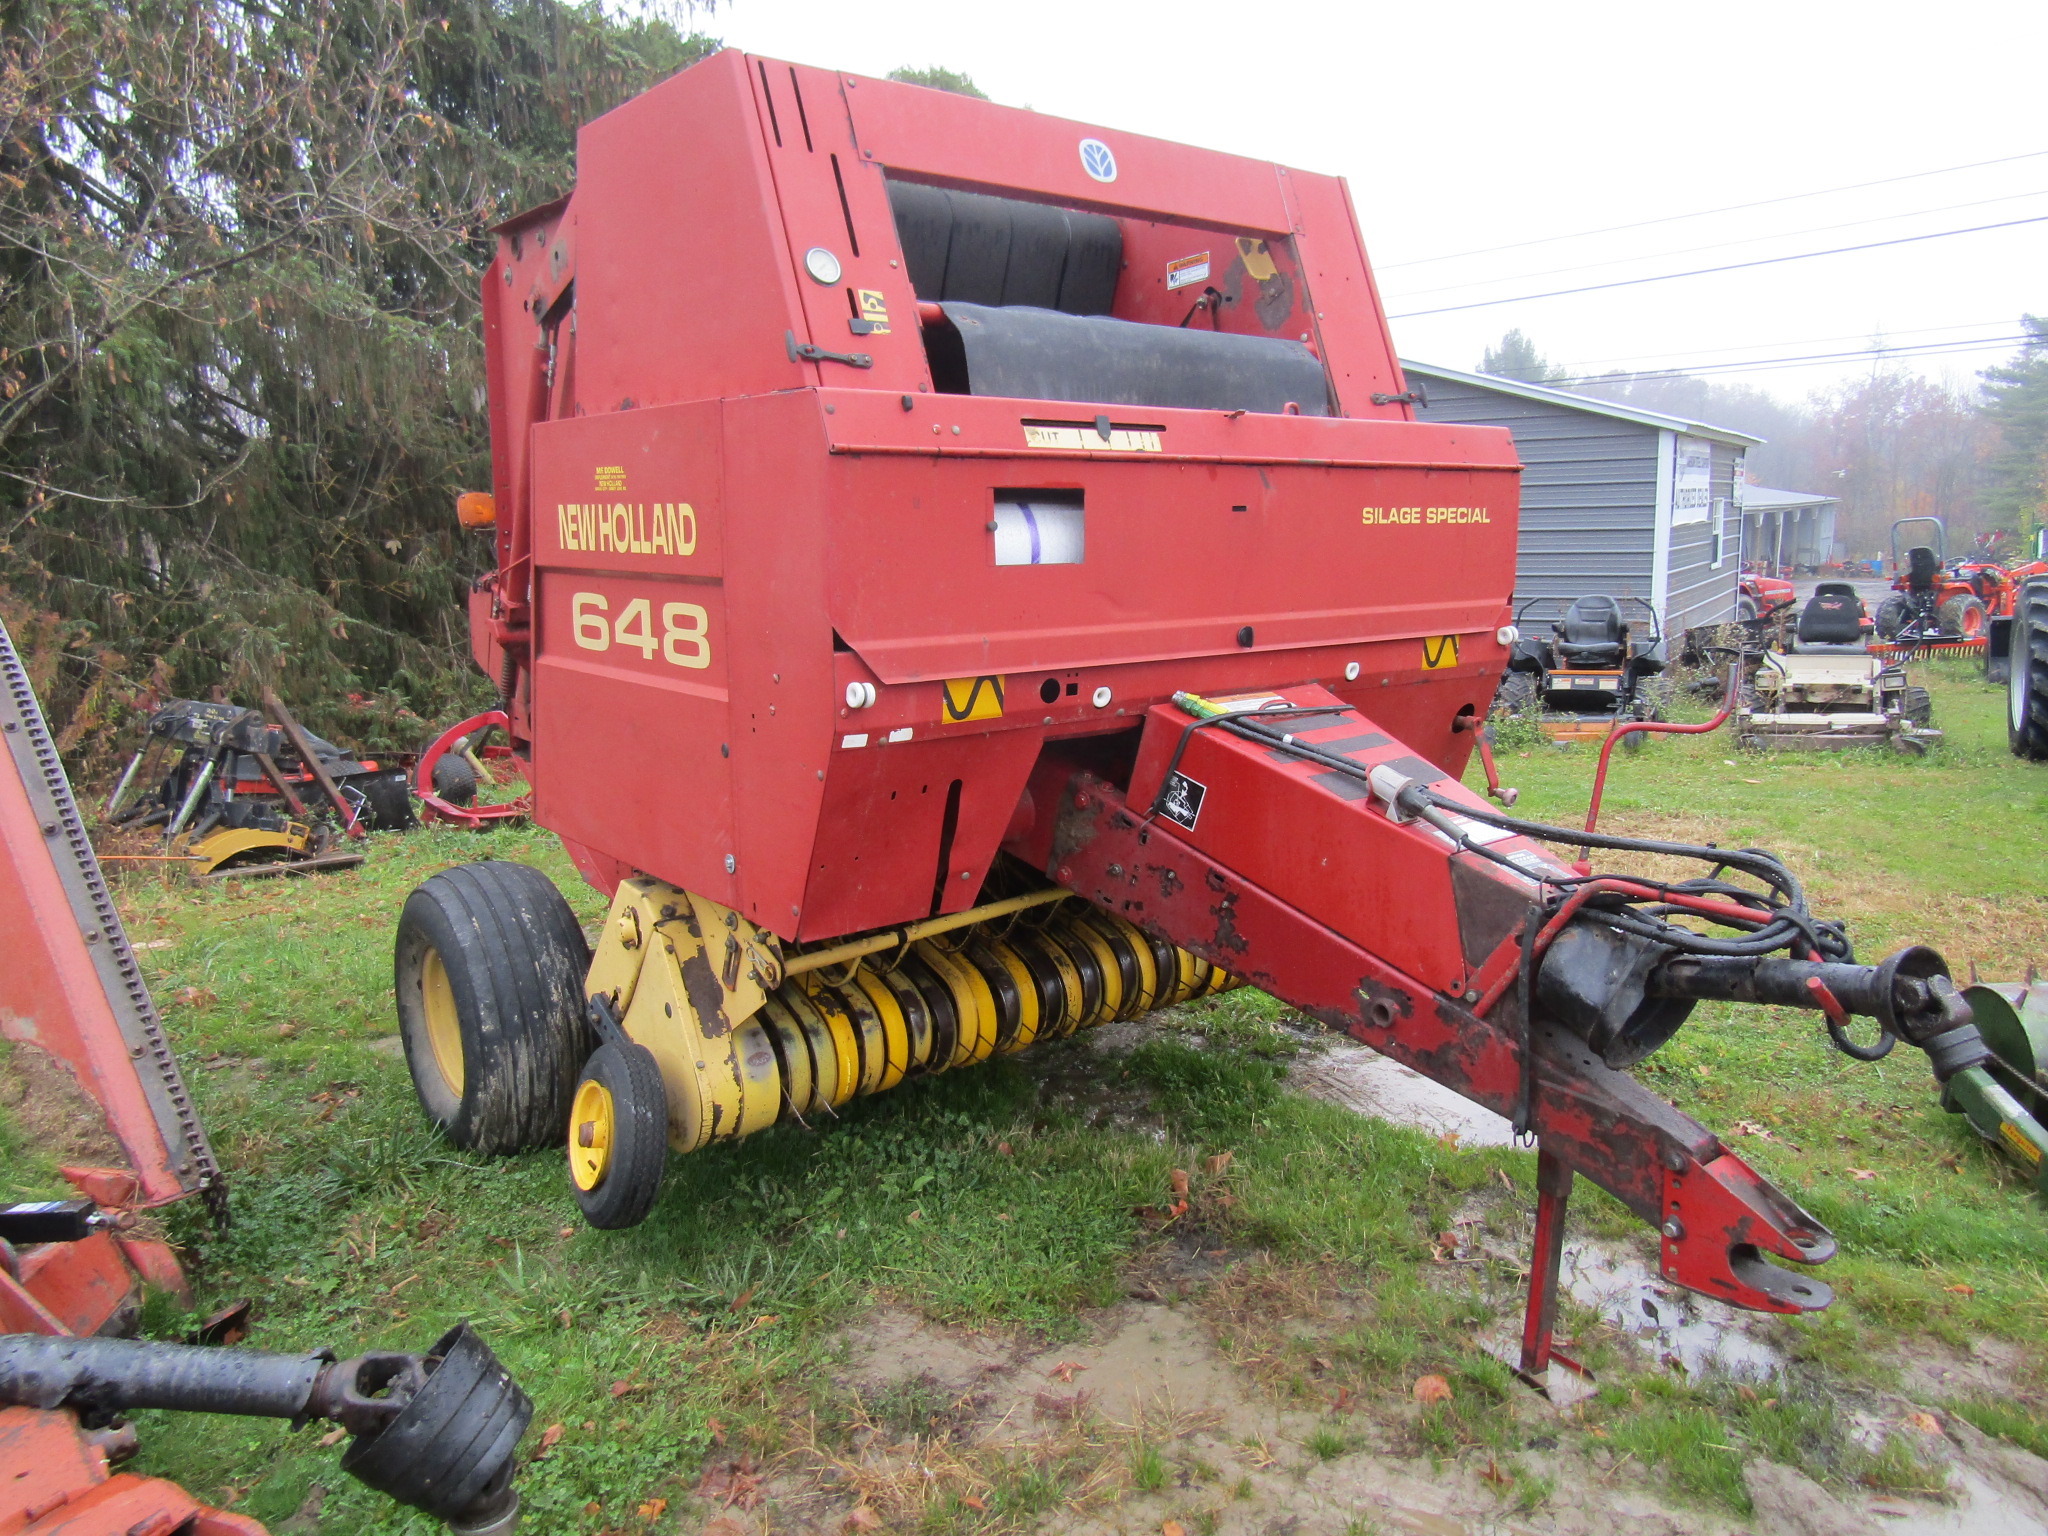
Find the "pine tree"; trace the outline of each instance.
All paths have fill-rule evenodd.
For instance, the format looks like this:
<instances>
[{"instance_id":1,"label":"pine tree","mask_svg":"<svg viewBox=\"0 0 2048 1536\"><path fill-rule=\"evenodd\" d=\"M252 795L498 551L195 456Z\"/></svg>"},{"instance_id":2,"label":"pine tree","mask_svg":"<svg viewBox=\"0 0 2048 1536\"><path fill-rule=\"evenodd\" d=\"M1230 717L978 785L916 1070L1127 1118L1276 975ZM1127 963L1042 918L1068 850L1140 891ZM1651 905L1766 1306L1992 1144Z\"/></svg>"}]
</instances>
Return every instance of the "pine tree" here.
<instances>
[{"instance_id":1,"label":"pine tree","mask_svg":"<svg viewBox=\"0 0 2048 1536\"><path fill-rule=\"evenodd\" d=\"M2035 531L2048 522L2048 319L2025 314L2021 321L2028 334L2017 356L2009 364L1984 371L1985 415L1997 429L1997 445L1989 456L1986 504L1994 519L2018 532L2022 547L2033 548Z\"/></svg>"},{"instance_id":2,"label":"pine tree","mask_svg":"<svg viewBox=\"0 0 2048 1536\"><path fill-rule=\"evenodd\" d=\"M478 688L465 657L463 594L486 552L453 525L452 494L489 480L477 289L498 219L570 188L575 127L714 48L661 16L624 22L559 0L5 0L0 109L0 597L60 617L66 639L52 713L105 708L113 727L145 678L161 691L199 695L218 683L246 701L268 684L322 725L376 746L413 744L428 716L462 707Z\"/></svg>"},{"instance_id":3,"label":"pine tree","mask_svg":"<svg viewBox=\"0 0 2048 1536\"><path fill-rule=\"evenodd\" d=\"M1489 375L1548 385L1562 385L1570 382L1569 372L1546 361L1524 334L1518 328L1507 331L1497 347L1487 347L1478 371Z\"/></svg>"}]
</instances>

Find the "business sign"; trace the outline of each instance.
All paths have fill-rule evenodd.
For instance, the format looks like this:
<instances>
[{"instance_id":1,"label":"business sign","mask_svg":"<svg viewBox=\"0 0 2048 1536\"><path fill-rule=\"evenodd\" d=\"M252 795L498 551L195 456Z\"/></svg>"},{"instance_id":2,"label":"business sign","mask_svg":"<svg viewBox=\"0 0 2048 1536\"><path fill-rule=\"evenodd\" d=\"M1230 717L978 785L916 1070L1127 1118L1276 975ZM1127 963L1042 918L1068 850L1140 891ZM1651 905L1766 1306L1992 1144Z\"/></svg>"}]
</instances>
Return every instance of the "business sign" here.
<instances>
[{"instance_id":1,"label":"business sign","mask_svg":"<svg viewBox=\"0 0 2048 1536\"><path fill-rule=\"evenodd\" d=\"M1677 526L1708 521L1712 512L1712 444L1705 440L1681 436L1677 438L1677 459L1673 490L1672 526Z\"/></svg>"}]
</instances>

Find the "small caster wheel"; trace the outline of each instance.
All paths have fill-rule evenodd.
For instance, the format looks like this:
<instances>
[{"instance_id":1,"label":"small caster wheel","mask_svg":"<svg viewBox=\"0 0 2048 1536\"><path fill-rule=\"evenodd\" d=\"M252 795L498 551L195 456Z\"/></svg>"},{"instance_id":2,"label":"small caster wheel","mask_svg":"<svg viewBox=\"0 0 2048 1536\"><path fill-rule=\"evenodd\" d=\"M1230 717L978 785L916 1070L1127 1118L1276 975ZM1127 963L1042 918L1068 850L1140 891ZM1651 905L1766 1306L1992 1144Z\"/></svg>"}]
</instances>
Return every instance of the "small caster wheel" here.
<instances>
[{"instance_id":1,"label":"small caster wheel","mask_svg":"<svg viewBox=\"0 0 2048 1536\"><path fill-rule=\"evenodd\" d=\"M568 1163L574 1195L586 1221L600 1229L623 1229L640 1223L651 1210L659 1193L667 1151L668 1119L665 1086L654 1056L643 1045L613 1040L600 1045L585 1064L574 1095L568 1130Z\"/></svg>"}]
</instances>

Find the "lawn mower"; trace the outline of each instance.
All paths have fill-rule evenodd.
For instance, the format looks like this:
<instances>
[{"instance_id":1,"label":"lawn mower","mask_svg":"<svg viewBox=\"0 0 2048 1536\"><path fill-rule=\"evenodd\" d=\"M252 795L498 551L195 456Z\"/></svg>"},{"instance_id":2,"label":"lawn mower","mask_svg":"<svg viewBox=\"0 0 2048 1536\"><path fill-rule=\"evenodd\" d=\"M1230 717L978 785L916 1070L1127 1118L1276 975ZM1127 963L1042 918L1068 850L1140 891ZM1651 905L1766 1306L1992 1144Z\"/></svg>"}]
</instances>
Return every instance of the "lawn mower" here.
<instances>
[{"instance_id":1,"label":"lawn mower","mask_svg":"<svg viewBox=\"0 0 2048 1536\"><path fill-rule=\"evenodd\" d=\"M1655 609L1643 600L1595 594L1572 600L1552 627L1551 638L1541 638L1524 630L1530 611L1557 601L1537 598L1523 605L1514 620L1520 636L1510 650L1500 700L1511 711L1532 707L1539 711L1540 729L1553 741L1597 741L1607 736L1617 720L1662 719L1661 707L1645 682L1663 672L1667 659ZM1647 621L1647 633L1640 637L1625 615L1623 603L1632 604ZM1642 743L1641 733L1623 738L1632 747Z\"/></svg>"},{"instance_id":2,"label":"lawn mower","mask_svg":"<svg viewBox=\"0 0 2048 1536\"><path fill-rule=\"evenodd\" d=\"M1826 1306L1831 1234L1716 1137L1628 1075L1709 998L1816 1009L1843 1050L1907 1039L1946 1082L1987 1056L1940 956L1918 946L1868 966L1775 857L1519 821L1458 783L1519 635L1513 616L1519 464L1504 428L1416 421L1342 181L959 96L722 51L581 128L573 192L504 224L483 284L494 485L457 505L495 543L495 569L470 596L472 646L533 789L533 814L612 903L592 950L565 899L538 870L502 860L451 868L424 882L398 912L393 971L405 1055L424 1110L459 1145L484 1152L562 1146L574 1202L595 1227L630 1227L655 1205L667 1156L760 1133L823 1134L848 1101L1242 981L1497 1111L1537 1142L1537 1240L1520 1363L1548 1380L1566 1200L1583 1173L1657 1229L1665 1277L1736 1305L1789 1314ZM1545 672L1650 670L1615 606L1579 608ZM1588 850L1664 853L1698 867L1691 880L1593 873ZM1631 720L1617 734L1691 728Z\"/></svg>"},{"instance_id":3,"label":"lawn mower","mask_svg":"<svg viewBox=\"0 0 2048 1536\"><path fill-rule=\"evenodd\" d=\"M176 700L159 707L148 719L144 746L134 754L104 808L107 822L117 828L162 828L167 851L190 862L199 874L273 866L302 870L359 863L360 855L334 852L339 835L359 839L366 830L403 830L416 825L406 768L363 759L301 728L274 694L266 694L262 710L216 701ZM445 799L473 800L477 783L470 763L459 754L444 754L436 779ZM129 796L138 784L147 787L131 802Z\"/></svg>"},{"instance_id":4,"label":"lawn mower","mask_svg":"<svg viewBox=\"0 0 2048 1536\"><path fill-rule=\"evenodd\" d=\"M197 1195L224 1222L226 1187L87 834L51 736L5 626L0 626L0 921L10 943L0 974L0 1030L18 1058L34 1055L46 1095L72 1097L101 1123L117 1164L61 1168L77 1196L0 1207L0 1531L42 1536L265 1536L258 1521L205 1505L176 1483L114 1470L138 1448L128 1413L145 1407L335 1422L350 1438L341 1467L368 1485L442 1520L462 1536L509 1536L518 1518L514 1450L533 1413L530 1401L473 1331L459 1324L423 1353L374 1352L340 1363L327 1350L293 1356L133 1339L145 1286L186 1297L186 1280L172 1248L137 1231L138 1215ZM245 1326L246 1308L218 1321Z\"/></svg>"},{"instance_id":5,"label":"lawn mower","mask_svg":"<svg viewBox=\"0 0 2048 1536\"><path fill-rule=\"evenodd\" d=\"M1764 750L1827 749L1885 744L1906 755L1923 755L1943 734L1931 726L1932 706L1929 690L1909 683L1904 660L1860 651L1830 653L1766 651L1758 660L1737 717L1737 732L1741 745Z\"/></svg>"}]
</instances>

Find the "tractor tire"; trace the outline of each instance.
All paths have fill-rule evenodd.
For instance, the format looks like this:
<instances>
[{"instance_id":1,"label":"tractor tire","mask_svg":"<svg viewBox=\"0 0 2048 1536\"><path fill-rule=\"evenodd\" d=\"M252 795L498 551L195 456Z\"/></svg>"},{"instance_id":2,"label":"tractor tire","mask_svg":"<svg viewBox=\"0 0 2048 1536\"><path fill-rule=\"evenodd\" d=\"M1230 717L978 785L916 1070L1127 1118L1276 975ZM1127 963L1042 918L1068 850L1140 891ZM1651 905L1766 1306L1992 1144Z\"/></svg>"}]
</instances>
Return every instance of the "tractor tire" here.
<instances>
[{"instance_id":1,"label":"tractor tire","mask_svg":"<svg viewBox=\"0 0 2048 1536\"><path fill-rule=\"evenodd\" d=\"M1739 596L1736 608L1736 622L1746 624L1755 622L1760 616L1760 611L1756 602L1750 596Z\"/></svg>"},{"instance_id":2,"label":"tractor tire","mask_svg":"<svg viewBox=\"0 0 2048 1536\"><path fill-rule=\"evenodd\" d=\"M545 874L523 864L495 861L458 866L435 875L412 892L400 914L393 969L401 1036L417 1096L430 1119L461 1149L504 1155L558 1142L567 1121L578 1073L592 1048L582 985L591 960L583 933L566 901Z\"/></svg>"},{"instance_id":3,"label":"tractor tire","mask_svg":"<svg viewBox=\"0 0 2048 1536\"><path fill-rule=\"evenodd\" d=\"M2035 761L2048 761L2048 579L2033 579L2020 588L2015 604L2008 689L2008 725L2010 749L2015 756Z\"/></svg>"},{"instance_id":4,"label":"tractor tire","mask_svg":"<svg viewBox=\"0 0 2048 1536\"><path fill-rule=\"evenodd\" d=\"M1903 719L1912 725L1925 727L1931 724L1933 711L1931 694L1925 687L1909 686L1902 691L1901 712Z\"/></svg>"},{"instance_id":5,"label":"tractor tire","mask_svg":"<svg viewBox=\"0 0 2048 1536\"><path fill-rule=\"evenodd\" d=\"M1895 594L1885 598L1880 604L1874 617L1874 628L1879 639L1888 640L1895 638L1904 626L1910 611L1907 599L1901 595Z\"/></svg>"},{"instance_id":6,"label":"tractor tire","mask_svg":"<svg viewBox=\"0 0 2048 1536\"><path fill-rule=\"evenodd\" d=\"M586 1221L596 1229L615 1230L637 1225L651 1210L659 1194L668 1148L667 1100L663 1079L653 1054L640 1044L614 1040L600 1045L585 1064L576 1088L566 1136L571 1189Z\"/></svg>"},{"instance_id":7,"label":"tractor tire","mask_svg":"<svg viewBox=\"0 0 2048 1536\"><path fill-rule=\"evenodd\" d=\"M477 775L467 760L451 752L442 756L436 763L433 778L435 794L451 805L462 807L470 805L476 800L478 785Z\"/></svg>"},{"instance_id":8,"label":"tractor tire","mask_svg":"<svg viewBox=\"0 0 2048 1536\"><path fill-rule=\"evenodd\" d=\"M1984 604L1974 597L1953 597L1941 605L1939 612L1940 621L1945 632L1961 634L1965 639L1974 639L1984 635L1989 620Z\"/></svg>"}]
</instances>

